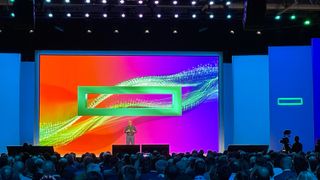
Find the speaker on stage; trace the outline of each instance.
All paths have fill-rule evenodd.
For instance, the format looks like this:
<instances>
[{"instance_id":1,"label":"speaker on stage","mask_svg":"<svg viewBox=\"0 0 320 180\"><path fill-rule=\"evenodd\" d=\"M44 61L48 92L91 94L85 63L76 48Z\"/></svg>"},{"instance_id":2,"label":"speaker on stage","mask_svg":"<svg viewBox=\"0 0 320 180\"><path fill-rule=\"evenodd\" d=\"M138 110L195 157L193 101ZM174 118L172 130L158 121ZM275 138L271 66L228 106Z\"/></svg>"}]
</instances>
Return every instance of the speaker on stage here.
<instances>
[{"instance_id":1,"label":"speaker on stage","mask_svg":"<svg viewBox=\"0 0 320 180\"><path fill-rule=\"evenodd\" d=\"M142 145L142 153L151 153L155 151L158 151L160 154L165 155L169 155L169 145Z\"/></svg>"},{"instance_id":2,"label":"speaker on stage","mask_svg":"<svg viewBox=\"0 0 320 180\"><path fill-rule=\"evenodd\" d=\"M243 21L243 26L245 30L258 30L262 29L264 24L266 11L267 10L266 5L266 0L244 0L244 4Z\"/></svg>"},{"instance_id":3,"label":"speaker on stage","mask_svg":"<svg viewBox=\"0 0 320 180\"><path fill-rule=\"evenodd\" d=\"M113 155L120 154L135 154L139 152L140 152L140 145L112 145L112 153Z\"/></svg>"},{"instance_id":4,"label":"speaker on stage","mask_svg":"<svg viewBox=\"0 0 320 180\"><path fill-rule=\"evenodd\" d=\"M31 155L48 154L52 154L54 153L54 149L53 146L33 146L29 145L27 146L7 146L8 155L11 156L13 156L22 153L26 152L30 154Z\"/></svg>"},{"instance_id":5,"label":"speaker on stage","mask_svg":"<svg viewBox=\"0 0 320 180\"><path fill-rule=\"evenodd\" d=\"M269 147L269 145L229 145L228 147L228 151L230 152L243 151L251 153L252 152L267 152Z\"/></svg>"}]
</instances>

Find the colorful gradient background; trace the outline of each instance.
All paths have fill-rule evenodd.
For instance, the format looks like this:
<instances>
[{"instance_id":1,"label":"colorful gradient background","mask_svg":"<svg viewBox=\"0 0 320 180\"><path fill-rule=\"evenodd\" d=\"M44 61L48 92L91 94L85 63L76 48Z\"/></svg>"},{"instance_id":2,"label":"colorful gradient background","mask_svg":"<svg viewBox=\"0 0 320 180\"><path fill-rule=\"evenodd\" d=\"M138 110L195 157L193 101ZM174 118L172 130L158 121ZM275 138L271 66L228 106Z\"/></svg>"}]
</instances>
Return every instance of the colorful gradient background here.
<instances>
[{"instance_id":1,"label":"colorful gradient background","mask_svg":"<svg viewBox=\"0 0 320 180\"><path fill-rule=\"evenodd\" d=\"M219 57L215 56L155 55L140 56L136 55L123 56L97 55L50 55L40 54L39 63L39 145L53 145L56 151L63 154L70 152L81 154L87 152L93 152L97 154L103 151L111 151L112 144L125 144L125 136L123 132L128 120L131 119L137 128L136 144L170 144L170 152L187 152L195 149L212 150L218 151L219 142L218 77ZM182 100L183 111L182 116L124 117L77 116L77 86L181 86L183 91ZM118 99L116 95L109 97L105 95L91 95L91 107L120 107L116 104L122 103L121 107L134 107L138 105L144 107L151 107L157 105L166 105L172 102L163 96L154 96L148 100L148 95L142 100L136 96L131 99L125 95Z\"/></svg>"}]
</instances>

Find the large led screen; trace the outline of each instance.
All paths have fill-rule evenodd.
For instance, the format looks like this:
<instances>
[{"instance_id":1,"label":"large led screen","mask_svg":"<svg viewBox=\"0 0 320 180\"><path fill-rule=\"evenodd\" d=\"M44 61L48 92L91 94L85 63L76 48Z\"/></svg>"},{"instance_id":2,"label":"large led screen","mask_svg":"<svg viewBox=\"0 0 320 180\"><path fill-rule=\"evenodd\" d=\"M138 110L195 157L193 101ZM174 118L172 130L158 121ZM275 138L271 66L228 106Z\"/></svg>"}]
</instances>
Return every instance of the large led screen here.
<instances>
[{"instance_id":1,"label":"large led screen","mask_svg":"<svg viewBox=\"0 0 320 180\"><path fill-rule=\"evenodd\" d=\"M79 154L89 152L98 153L111 150L113 145L125 144L126 140L124 130L130 119L136 127L135 144L170 144L170 152L185 152L197 149L218 151L219 143L219 120L218 97L219 81L218 77L219 63L219 55L212 53L203 54L181 53L96 53L80 52L74 53L69 52L50 53L40 52L38 57L39 73L39 145L53 145L56 151L62 154L72 152ZM87 92L82 92L83 88ZM106 93L106 89L111 90Z\"/></svg>"}]
</instances>

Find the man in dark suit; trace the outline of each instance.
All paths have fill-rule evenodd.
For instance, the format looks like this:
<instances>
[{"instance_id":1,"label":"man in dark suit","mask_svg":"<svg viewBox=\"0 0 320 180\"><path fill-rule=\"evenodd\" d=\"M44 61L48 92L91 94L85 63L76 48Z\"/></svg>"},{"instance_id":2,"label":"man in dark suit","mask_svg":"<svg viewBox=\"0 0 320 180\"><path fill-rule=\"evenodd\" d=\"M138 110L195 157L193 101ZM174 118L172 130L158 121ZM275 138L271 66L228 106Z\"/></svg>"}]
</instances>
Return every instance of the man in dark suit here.
<instances>
[{"instance_id":1,"label":"man in dark suit","mask_svg":"<svg viewBox=\"0 0 320 180\"><path fill-rule=\"evenodd\" d=\"M133 125L131 120L128 121L128 125L125 129L126 139L126 144L129 145L134 145L134 136L137 131L135 126Z\"/></svg>"},{"instance_id":2,"label":"man in dark suit","mask_svg":"<svg viewBox=\"0 0 320 180\"><path fill-rule=\"evenodd\" d=\"M295 142L292 147L292 152L296 152L297 153L302 152L303 147L301 143L299 141L299 136L295 136Z\"/></svg>"}]
</instances>

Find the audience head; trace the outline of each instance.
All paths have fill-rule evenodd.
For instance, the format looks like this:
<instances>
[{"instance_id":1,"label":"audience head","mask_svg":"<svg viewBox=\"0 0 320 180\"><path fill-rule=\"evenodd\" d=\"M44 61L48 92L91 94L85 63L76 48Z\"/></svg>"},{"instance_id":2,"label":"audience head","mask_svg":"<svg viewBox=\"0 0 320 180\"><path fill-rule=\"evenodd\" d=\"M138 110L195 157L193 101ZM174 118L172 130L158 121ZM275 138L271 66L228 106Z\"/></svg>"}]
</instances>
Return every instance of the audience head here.
<instances>
[{"instance_id":1,"label":"audience head","mask_svg":"<svg viewBox=\"0 0 320 180\"><path fill-rule=\"evenodd\" d=\"M291 169L293 164L292 163L292 158L290 156L286 156L282 158L280 164L280 165L283 170L290 169Z\"/></svg>"},{"instance_id":2,"label":"audience head","mask_svg":"<svg viewBox=\"0 0 320 180\"><path fill-rule=\"evenodd\" d=\"M251 177L252 180L268 180L270 179L270 175L269 170L265 167L260 167L262 166L258 167L254 170L253 171Z\"/></svg>"},{"instance_id":3,"label":"audience head","mask_svg":"<svg viewBox=\"0 0 320 180\"><path fill-rule=\"evenodd\" d=\"M121 172L122 170L122 174L123 180L135 180L136 178L137 172L135 168L131 165L125 165L124 167L123 165Z\"/></svg>"},{"instance_id":4,"label":"audience head","mask_svg":"<svg viewBox=\"0 0 320 180\"><path fill-rule=\"evenodd\" d=\"M298 177L297 180L317 180L317 178L312 172L308 171L304 171L300 172Z\"/></svg>"}]
</instances>

